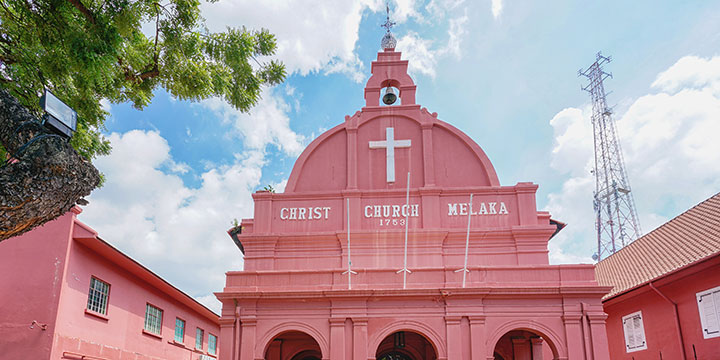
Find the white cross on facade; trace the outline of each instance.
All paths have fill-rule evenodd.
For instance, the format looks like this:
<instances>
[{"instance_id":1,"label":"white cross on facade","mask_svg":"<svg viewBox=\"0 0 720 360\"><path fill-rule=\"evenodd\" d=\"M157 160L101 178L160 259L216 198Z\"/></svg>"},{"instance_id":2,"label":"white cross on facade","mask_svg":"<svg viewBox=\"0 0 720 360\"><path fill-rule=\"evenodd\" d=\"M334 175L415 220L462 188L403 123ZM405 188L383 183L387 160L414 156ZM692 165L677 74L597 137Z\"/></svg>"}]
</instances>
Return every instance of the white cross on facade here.
<instances>
[{"instance_id":1,"label":"white cross on facade","mask_svg":"<svg viewBox=\"0 0 720 360\"><path fill-rule=\"evenodd\" d=\"M394 128L388 127L386 130L386 141L370 141L369 144L370 149L386 148L386 164L387 182L390 183L395 182L395 159L394 152L395 148L409 148L411 145L411 140L394 140Z\"/></svg>"}]
</instances>

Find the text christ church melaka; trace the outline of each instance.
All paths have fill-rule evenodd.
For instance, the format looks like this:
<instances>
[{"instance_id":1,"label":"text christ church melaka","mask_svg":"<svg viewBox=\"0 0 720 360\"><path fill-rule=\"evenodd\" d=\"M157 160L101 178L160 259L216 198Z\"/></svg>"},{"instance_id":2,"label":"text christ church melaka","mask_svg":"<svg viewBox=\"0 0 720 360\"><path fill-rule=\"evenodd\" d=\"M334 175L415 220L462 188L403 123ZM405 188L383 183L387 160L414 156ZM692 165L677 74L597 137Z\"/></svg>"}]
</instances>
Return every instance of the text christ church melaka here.
<instances>
[{"instance_id":1,"label":"text christ church melaka","mask_svg":"<svg viewBox=\"0 0 720 360\"><path fill-rule=\"evenodd\" d=\"M225 290L216 294L221 303L220 360L267 360L470 359L476 360L609 359L601 297L610 290L596 284L593 265L549 265L547 243L562 225L550 219L550 213L536 210L536 184L527 183L501 187L491 162L479 146L465 134L415 103L416 85L407 73L408 64L394 48L396 43L388 31L364 91L366 106L314 140L296 161L284 193L261 191L254 193L254 219L244 219L238 245L244 252L244 271L228 271ZM388 86L399 91L399 105L380 106L381 95Z\"/></svg>"}]
</instances>

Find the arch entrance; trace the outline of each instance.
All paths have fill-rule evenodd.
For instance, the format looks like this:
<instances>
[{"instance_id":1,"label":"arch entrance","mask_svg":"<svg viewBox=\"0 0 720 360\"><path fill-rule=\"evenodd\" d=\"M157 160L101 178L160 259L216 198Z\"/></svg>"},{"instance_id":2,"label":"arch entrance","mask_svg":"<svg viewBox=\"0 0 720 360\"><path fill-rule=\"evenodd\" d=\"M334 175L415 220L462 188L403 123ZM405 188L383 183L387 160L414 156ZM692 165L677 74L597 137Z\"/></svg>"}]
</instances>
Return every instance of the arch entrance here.
<instances>
[{"instance_id":1,"label":"arch entrance","mask_svg":"<svg viewBox=\"0 0 720 360\"><path fill-rule=\"evenodd\" d=\"M320 360L322 357L321 349L316 340L306 333L299 331L289 331L277 335L269 342L264 355L264 360Z\"/></svg>"},{"instance_id":2,"label":"arch entrance","mask_svg":"<svg viewBox=\"0 0 720 360\"><path fill-rule=\"evenodd\" d=\"M386 337L380 344L376 352L376 360L436 360L437 356L436 352L432 344L423 336L415 332L409 331L397 331Z\"/></svg>"},{"instance_id":3,"label":"arch entrance","mask_svg":"<svg viewBox=\"0 0 720 360\"><path fill-rule=\"evenodd\" d=\"M517 329L506 332L497 342L493 352L494 360L550 360L559 359L557 351L554 344L547 339L541 334L525 329Z\"/></svg>"}]
</instances>

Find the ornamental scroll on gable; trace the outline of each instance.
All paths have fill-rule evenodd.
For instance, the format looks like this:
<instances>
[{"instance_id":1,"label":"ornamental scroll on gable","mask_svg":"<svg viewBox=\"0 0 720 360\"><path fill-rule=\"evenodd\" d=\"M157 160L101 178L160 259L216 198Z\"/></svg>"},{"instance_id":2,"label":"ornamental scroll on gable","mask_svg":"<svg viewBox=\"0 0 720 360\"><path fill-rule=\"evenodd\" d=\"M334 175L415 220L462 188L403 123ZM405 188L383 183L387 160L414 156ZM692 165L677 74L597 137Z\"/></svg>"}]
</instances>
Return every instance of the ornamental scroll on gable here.
<instances>
[{"instance_id":1,"label":"ornamental scroll on gable","mask_svg":"<svg viewBox=\"0 0 720 360\"><path fill-rule=\"evenodd\" d=\"M372 64L372 75L366 85L364 92L366 106L352 116L346 116L345 122L329 130L313 141L305 150L296 162L285 190L285 194L312 192L334 192L348 190L382 190L403 189L407 187L407 176L410 172L410 188L450 188L499 186L499 181L491 162L479 146L465 134L451 125L437 119L437 115L415 104L416 86L407 72L409 61L401 59L401 53L386 48ZM381 105L382 92L390 86L399 92L397 105Z\"/></svg>"}]
</instances>

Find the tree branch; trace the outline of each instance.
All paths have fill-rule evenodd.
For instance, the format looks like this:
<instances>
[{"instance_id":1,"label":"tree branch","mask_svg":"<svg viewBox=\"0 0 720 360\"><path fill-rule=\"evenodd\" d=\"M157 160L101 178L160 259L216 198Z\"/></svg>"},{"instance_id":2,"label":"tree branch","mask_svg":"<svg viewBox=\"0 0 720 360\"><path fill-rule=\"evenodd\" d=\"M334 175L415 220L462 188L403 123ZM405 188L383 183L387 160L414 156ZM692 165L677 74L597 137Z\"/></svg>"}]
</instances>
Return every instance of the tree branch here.
<instances>
[{"instance_id":1,"label":"tree branch","mask_svg":"<svg viewBox=\"0 0 720 360\"><path fill-rule=\"evenodd\" d=\"M81 198L88 195L100 182L99 172L91 163L83 158L65 141L53 136L37 137L48 133L42 126L31 129L19 125L29 122L39 121L11 95L6 90L0 90L0 141L9 154L16 154L20 148L25 149L16 158L0 167L0 241L19 235L62 215L72 208ZM27 145L31 139L36 139L31 145Z\"/></svg>"},{"instance_id":2,"label":"tree branch","mask_svg":"<svg viewBox=\"0 0 720 360\"><path fill-rule=\"evenodd\" d=\"M96 25L96 20L94 14L84 5L79 1L81 0L66 0L70 3L84 15L85 17L91 24Z\"/></svg>"}]
</instances>

